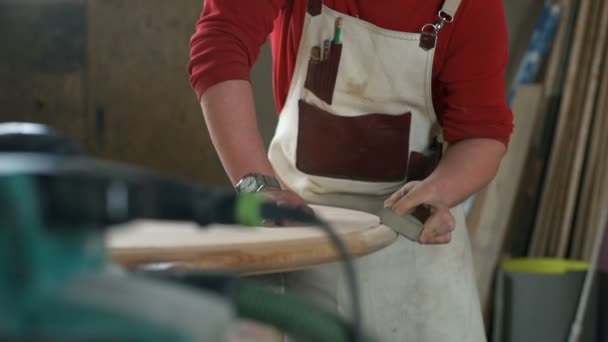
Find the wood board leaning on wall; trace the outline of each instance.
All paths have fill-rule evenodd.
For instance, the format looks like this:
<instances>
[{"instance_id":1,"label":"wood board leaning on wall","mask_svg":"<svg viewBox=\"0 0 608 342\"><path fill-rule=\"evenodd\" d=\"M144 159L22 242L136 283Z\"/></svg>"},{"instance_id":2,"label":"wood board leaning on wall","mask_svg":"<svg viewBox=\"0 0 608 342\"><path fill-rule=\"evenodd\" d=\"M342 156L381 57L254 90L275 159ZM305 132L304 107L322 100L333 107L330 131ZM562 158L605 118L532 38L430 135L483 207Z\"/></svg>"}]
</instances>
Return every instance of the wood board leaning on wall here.
<instances>
[{"instance_id":1,"label":"wood board leaning on wall","mask_svg":"<svg viewBox=\"0 0 608 342\"><path fill-rule=\"evenodd\" d=\"M535 86L522 88L517 96L519 104L514 107L516 126L513 139L528 138L527 144L511 146L497 179L482 192L475 203L468 220L477 270L478 283L487 315L491 296L494 272L502 259L512 257L553 257L588 260L602 214L606 209L608 198L601 190L608 180L608 137L605 133L608 129L608 57L607 52L608 4L601 0L560 0L564 10L543 76L538 80L543 89L539 105L525 108L520 101L532 103L539 95L531 95ZM529 134L520 117L522 110L537 121ZM521 166L523 170L513 169L513 165Z\"/></svg>"}]
</instances>

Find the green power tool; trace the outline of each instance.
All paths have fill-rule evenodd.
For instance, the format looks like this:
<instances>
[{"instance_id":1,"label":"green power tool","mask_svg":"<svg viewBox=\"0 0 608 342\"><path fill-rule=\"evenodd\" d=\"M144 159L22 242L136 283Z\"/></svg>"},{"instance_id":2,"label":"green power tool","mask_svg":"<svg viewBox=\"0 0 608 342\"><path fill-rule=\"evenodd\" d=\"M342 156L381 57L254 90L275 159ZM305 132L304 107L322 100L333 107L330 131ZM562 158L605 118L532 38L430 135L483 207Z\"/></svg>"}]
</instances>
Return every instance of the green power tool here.
<instances>
[{"instance_id":1,"label":"green power tool","mask_svg":"<svg viewBox=\"0 0 608 342\"><path fill-rule=\"evenodd\" d=\"M20 123L0 125L0 339L70 341L76 340L149 341L222 341L236 318L247 318L273 325L290 335L316 341L349 341L353 339L353 326L344 319L295 296L277 294L259 285L245 281L231 274L127 273L108 261L103 236L106 226L139 218L195 221L202 226L212 223L243 223L256 224L263 218L272 218L260 198L237 198L235 194L206 190L197 186L126 166L85 157L80 147L44 126Z\"/></svg>"}]
</instances>

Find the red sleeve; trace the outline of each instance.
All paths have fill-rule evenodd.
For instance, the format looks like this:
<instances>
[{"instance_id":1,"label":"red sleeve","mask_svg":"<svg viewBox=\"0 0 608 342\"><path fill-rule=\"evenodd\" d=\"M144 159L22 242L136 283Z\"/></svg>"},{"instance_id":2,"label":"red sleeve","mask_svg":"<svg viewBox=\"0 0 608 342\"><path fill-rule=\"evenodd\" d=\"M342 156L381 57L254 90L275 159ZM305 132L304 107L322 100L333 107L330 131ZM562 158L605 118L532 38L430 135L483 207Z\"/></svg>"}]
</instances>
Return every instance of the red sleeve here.
<instances>
[{"instance_id":1,"label":"red sleeve","mask_svg":"<svg viewBox=\"0 0 608 342\"><path fill-rule=\"evenodd\" d=\"M498 140L507 145L513 129L513 115L506 102L505 83L505 73L508 57L508 38L503 4L502 0L470 0L460 9L454 24L454 31L448 44L446 58L439 74L439 97L441 105L439 114L446 142L452 143L469 138L489 138Z\"/></svg>"},{"instance_id":2,"label":"red sleeve","mask_svg":"<svg viewBox=\"0 0 608 342\"><path fill-rule=\"evenodd\" d=\"M196 30L191 39L190 61L188 68L191 83L198 97L209 87L220 82L228 80L249 80L251 70L259 54L259 50L272 30L274 19L284 5L285 0L260 0L254 1L232 0L206 0L201 16L196 25Z\"/></svg>"}]
</instances>

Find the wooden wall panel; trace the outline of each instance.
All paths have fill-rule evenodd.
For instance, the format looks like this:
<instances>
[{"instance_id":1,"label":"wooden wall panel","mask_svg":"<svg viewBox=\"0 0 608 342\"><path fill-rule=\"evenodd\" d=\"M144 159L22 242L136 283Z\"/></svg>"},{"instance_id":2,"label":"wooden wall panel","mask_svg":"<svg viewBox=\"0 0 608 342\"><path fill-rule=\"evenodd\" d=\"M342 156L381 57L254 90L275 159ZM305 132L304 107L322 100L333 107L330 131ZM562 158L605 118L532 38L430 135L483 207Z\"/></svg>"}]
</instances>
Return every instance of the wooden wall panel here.
<instances>
[{"instance_id":1,"label":"wooden wall panel","mask_svg":"<svg viewBox=\"0 0 608 342\"><path fill-rule=\"evenodd\" d=\"M209 138L199 106L189 83L187 69L190 39L203 5L202 0L1 0L0 5L0 46L10 46L10 49L0 49L0 121L31 121L49 124L84 144L94 155L136 164L212 185L229 185ZM271 85L271 52L266 44L251 75L260 127L265 144L269 144L277 121Z\"/></svg>"},{"instance_id":2,"label":"wooden wall panel","mask_svg":"<svg viewBox=\"0 0 608 342\"><path fill-rule=\"evenodd\" d=\"M130 162L164 172L209 184L227 184L227 180L210 142L201 112L188 80L187 67L189 52L189 40L202 7L201 0L90 0L89 5L88 59L89 67L88 78L89 102L87 110L88 131L93 134L88 146L97 154L108 158Z\"/></svg>"},{"instance_id":3,"label":"wooden wall panel","mask_svg":"<svg viewBox=\"0 0 608 342\"><path fill-rule=\"evenodd\" d=\"M85 71L86 0L49 0L45 1L23 0L2 0L0 4L0 79L0 122L13 121L29 121L50 124L77 140L84 140L85 85L84 80Z\"/></svg>"}]
</instances>

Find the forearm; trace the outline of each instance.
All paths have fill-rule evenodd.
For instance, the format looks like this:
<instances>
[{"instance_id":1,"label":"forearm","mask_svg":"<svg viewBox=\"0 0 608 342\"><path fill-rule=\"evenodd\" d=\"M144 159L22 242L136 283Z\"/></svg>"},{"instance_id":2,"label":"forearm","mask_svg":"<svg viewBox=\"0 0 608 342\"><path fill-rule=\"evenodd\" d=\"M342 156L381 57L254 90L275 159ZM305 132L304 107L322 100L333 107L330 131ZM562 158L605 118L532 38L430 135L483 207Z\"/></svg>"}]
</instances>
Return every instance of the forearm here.
<instances>
[{"instance_id":1,"label":"forearm","mask_svg":"<svg viewBox=\"0 0 608 342\"><path fill-rule=\"evenodd\" d=\"M257 124L253 95L250 83L246 81L234 80L219 83L209 88L202 94L200 103L212 141L226 172L234 185L247 173L254 172L269 175L274 173L265 151Z\"/></svg>"},{"instance_id":2,"label":"forearm","mask_svg":"<svg viewBox=\"0 0 608 342\"><path fill-rule=\"evenodd\" d=\"M478 138L480 139L470 139L461 141L449 147L440 163L436 169L424 182L435 189L441 194L442 200L448 207L452 207L462 202L469 196L485 187L496 175L500 162L506 151L504 144L495 140Z\"/></svg>"}]
</instances>

